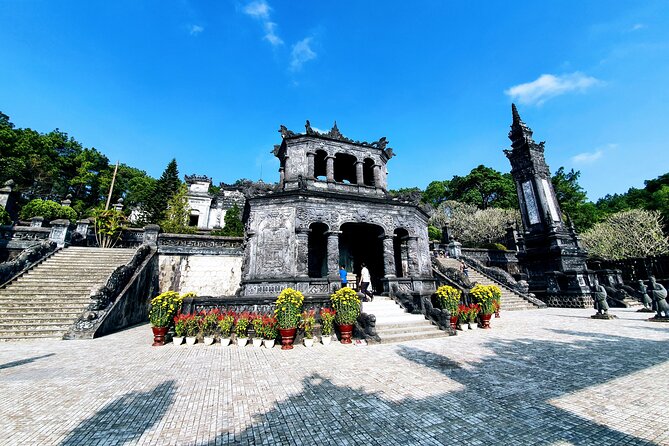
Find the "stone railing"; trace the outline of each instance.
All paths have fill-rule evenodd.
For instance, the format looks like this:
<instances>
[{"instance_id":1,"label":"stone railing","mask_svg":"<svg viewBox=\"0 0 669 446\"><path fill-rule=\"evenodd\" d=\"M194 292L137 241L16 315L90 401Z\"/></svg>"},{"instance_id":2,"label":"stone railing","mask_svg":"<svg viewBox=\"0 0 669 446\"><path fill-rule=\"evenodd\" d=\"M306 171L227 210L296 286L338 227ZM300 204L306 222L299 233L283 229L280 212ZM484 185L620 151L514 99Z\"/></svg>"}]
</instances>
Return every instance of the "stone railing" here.
<instances>
[{"instance_id":1,"label":"stone railing","mask_svg":"<svg viewBox=\"0 0 669 446\"><path fill-rule=\"evenodd\" d=\"M22 250L42 241L48 240L51 232L50 228L26 226L20 226L0 226L0 248L15 249Z\"/></svg>"},{"instance_id":2,"label":"stone railing","mask_svg":"<svg viewBox=\"0 0 669 446\"><path fill-rule=\"evenodd\" d=\"M162 254L188 254L195 253L205 255L228 254L243 254L244 237L229 237L193 234L159 234L157 240L158 251Z\"/></svg>"},{"instance_id":3,"label":"stone railing","mask_svg":"<svg viewBox=\"0 0 669 446\"><path fill-rule=\"evenodd\" d=\"M489 267L497 267L511 274L518 274L520 271L517 256L517 251L508 251L493 249L461 248L461 253L462 255L476 260L482 264Z\"/></svg>"},{"instance_id":4,"label":"stone railing","mask_svg":"<svg viewBox=\"0 0 669 446\"><path fill-rule=\"evenodd\" d=\"M25 249L14 259L8 262L0 263L0 288L5 286L14 279L32 267L36 264L41 262L52 254L57 250L57 245L54 241L44 240Z\"/></svg>"},{"instance_id":5,"label":"stone railing","mask_svg":"<svg viewBox=\"0 0 669 446\"><path fill-rule=\"evenodd\" d=\"M150 297L157 294L158 286L158 265L156 253L156 248L148 245L143 245L138 248L133 257L126 265L122 265L112 272L104 285L92 291L90 296L91 300L87 310L80 315L63 339L81 339L98 337L147 320Z\"/></svg>"}]
</instances>

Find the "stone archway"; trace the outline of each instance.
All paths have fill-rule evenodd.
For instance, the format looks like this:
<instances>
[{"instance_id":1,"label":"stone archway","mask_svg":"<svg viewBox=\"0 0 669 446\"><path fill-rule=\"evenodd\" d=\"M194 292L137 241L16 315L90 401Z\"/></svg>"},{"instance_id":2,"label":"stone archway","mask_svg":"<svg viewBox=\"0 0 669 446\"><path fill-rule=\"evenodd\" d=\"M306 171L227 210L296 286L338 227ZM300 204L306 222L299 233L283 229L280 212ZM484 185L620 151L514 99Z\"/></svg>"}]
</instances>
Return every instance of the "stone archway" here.
<instances>
[{"instance_id":1,"label":"stone archway","mask_svg":"<svg viewBox=\"0 0 669 446\"><path fill-rule=\"evenodd\" d=\"M312 223L309 227L308 244L308 276L312 278L324 278L328 276L328 266L327 261L328 257L327 248L327 238L328 226L323 223L318 222Z\"/></svg>"},{"instance_id":2,"label":"stone archway","mask_svg":"<svg viewBox=\"0 0 669 446\"><path fill-rule=\"evenodd\" d=\"M407 230L403 228L399 228L394 231L393 244L393 250L395 262L396 276L399 277L408 277L409 266L408 239L409 234Z\"/></svg>"},{"instance_id":3,"label":"stone archway","mask_svg":"<svg viewBox=\"0 0 669 446\"><path fill-rule=\"evenodd\" d=\"M352 271L359 277L362 263L366 264L370 272L373 288L378 291L383 290L382 280L385 272L384 267L384 248L383 243L384 231L382 227L374 224L364 223L345 223L340 226L339 245L339 261L340 265L344 265L347 271Z\"/></svg>"}]
</instances>

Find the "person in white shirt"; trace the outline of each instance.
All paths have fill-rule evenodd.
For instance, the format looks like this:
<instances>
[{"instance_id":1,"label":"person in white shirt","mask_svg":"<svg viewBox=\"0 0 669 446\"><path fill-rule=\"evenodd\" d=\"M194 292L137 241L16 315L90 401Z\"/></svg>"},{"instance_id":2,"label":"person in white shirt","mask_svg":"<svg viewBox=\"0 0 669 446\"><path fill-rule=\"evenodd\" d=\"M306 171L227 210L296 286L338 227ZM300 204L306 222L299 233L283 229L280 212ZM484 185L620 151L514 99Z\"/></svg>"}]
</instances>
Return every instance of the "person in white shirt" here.
<instances>
[{"instance_id":1,"label":"person in white shirt","mask_svg":"<svg viewBox=\"0 0 669 446\"><path fill-rule=\"evenodd\" d=\"M360 290L364 295L368 297L370 301L373 301L373 293L368 289L371 281L371 277L368 269L367 268L365 263L361 263L360 284Z\"/></svg>"}]
</instances>

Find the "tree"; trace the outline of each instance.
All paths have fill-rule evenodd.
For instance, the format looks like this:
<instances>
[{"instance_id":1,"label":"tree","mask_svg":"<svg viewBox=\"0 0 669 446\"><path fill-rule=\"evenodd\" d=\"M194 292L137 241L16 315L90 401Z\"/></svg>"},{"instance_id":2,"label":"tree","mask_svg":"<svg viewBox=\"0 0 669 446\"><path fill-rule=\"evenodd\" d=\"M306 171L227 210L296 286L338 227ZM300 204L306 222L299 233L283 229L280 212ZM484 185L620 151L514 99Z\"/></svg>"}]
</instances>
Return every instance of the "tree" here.
<instances>
[{"instance_id":1,"label":"tree","mask_svg":"<svg viewBox=\"0 0 669 446\"><path fill-rule=\"evenodd\" d=\"M3 206L0 206L0 225L9 225L13 223L9 214Z\"/></svg>"},{"instance_id":2,"label":"tree","mask_svg":"<svg viewBox=\"0 0 669 446\"><path fill-rule=\"evenodd\" d=\"M179 177L176 159L172 159L168 164L165 170L161 176L156 182L150 198L148 200L147 214L149 222L154 223L165 219L165 213L168 207L168 203L173 196L178 192L181 185Z\"/></svg>"},{"instance_id":3,"label":"tree","mask_svg":"<svg viewBox=\"0 0 669 446\"><path fill-rule=\"evenodd\" d=\"M486 209L490 207L509 208L515 208L518 206L515 186L512 177L508 174L503 174L493 169L480 164L464 177L454 176L448 186L448 199L476 205L480 209Z\"/></svg>"},{"instance_id":4,"label":"tree","mask_svg":"<svg viewBox=\"0 0 669 446\"><path fill-rule=\"evenodd\" d=\"M564 167L560 167L551 178L556 197L563 213L569 216L578 232L581 232L591 227L600 220L600 213L595 205L587 200L587 195L584 189L579 185L578 180L580 176L580 171L575 171L572 169L566 173Z\"/></svg>"},{"instance_id":5,"label":"tree","mask_svg":"<svg viewBox=\"0 0 669 446\"><path fill-rule=\"evenodd\" d=\"M601 257L610 260L619 260L629 258L638 258L663 254L669 252L669 241L662 231L662 219L659 211L650 211L638 209L633 209L616 213L609 216L603 221L595 225L581 235L582 243L589 251L590 255Z\"/></svg>"},{"instance_id":6,"label":"tree","mask_svg":"<svg viewBox=\"0 0 669 446\"><path fill-rule=\"evenodd\" d=\"M506 238L506 230L508 222L518 223L520 216L517 210L496 208L478 209L475 205L448 200L443 203L436 209L429 223L439 228L448 223L451 236L467 247L483 247L487 245L504 242Z\"/></svg>"},{"instance_id":7,"label":"tree","mask_svg":"<svg viewBox=\"0 0 669 446\"><path fill-rule=\"evenodd\" d=\"M422 201L436 208L444 201L448 199L449 181L445 180L443 181L433 181L429 183L422 196Z\"/></svg>"},{"instance_id":8,"label":"tree","mask_svg":"<svg viewBox=\"0 0 669 446\"><path fill-rule=\"evenodd\" d=\"M244 234L244 226L241 220L240 209L236 204L226 212L224 218L224 228L221 230L219 235L235 237L242 237Z\"/></svg>"},{"instance_id":9,"label":"tree","mask_svg":"<svg viewBox=\"0 0 669 446\"><path fill-rule=\"evenodd\" d=\"M160 225L163 230L168 233L195 233L195 228L191 227L187 225L190 213L187 196L188 189L186 185L182 184L174 195L169 199L164 219L160 221Z\"/></svg>"}]
</instances>

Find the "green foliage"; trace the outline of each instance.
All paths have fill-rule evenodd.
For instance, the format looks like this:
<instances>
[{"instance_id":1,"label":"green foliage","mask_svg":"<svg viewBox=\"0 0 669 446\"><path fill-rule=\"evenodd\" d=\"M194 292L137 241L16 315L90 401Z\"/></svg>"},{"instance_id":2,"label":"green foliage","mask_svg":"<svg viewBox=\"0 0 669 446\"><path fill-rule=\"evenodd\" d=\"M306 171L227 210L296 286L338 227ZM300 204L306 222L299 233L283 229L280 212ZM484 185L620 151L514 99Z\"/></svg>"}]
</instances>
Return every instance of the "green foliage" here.
<instances>
[{"instance_id":1,"label":"green foliage","mask_svg":"<svg viewBox=\"0 0 669 446\"><path fill-rule=\"evenodd\" d=\"M149 223L156 223L166 219L166 214L171 198L178 192L181 186L176 160L172 159L159 179L155 183L154 187L151 194L147 199L147 204L146 208L147 218Z\"/></svg>"},{"instance_id":2,"label":"green foliage","mask_svg":"<svg viewBox=\"0 0 669 446\"><path fill-rule=\"evenodd\" d=\"M216 231L212 231L212 235L217 235L235 237L240 237L244 236L244 226L241 220L240 209L236 204L226 212L224 218L224 228L220 230Z\"/></svg>"},{"instance_id":3,"label":"green foliage","mask_svg":"<svg viewBox=\"0 0 669 446\"><path fill-rule=\"evenodd\" d=\"M182 301L182 297L176 292L172 291L168 291L157 296L151 301L149 313L149 322L155 327L169 327L173 322L173 318L181 307Z\"/></svg>"},{"instance_id":4,"label":"green foliage","mask_svg":"<svg viewBox=\"0 0 669 446\"><path fill-rule=\"evenodd\" d=\"M565 172L564 168L560 167L551 178L556 197L563 213L567 215L573 223L577 231L581 232L591 227L601 218L601 214L593 203L587 201L587 195L585 191L578 183L580 172L572 169L568 172Z\"/></svg>"},{"instance_id":5,"label":"green foliage","mask_svg":"<svg viewBox=\"0 0 669 446\"><path fill-rule=\"evenodd\" d=\"M431 205L436 208L440 204L444 201L448 199L449 195L449 183L451 183L448 180L444 181L433 181L429 184L424 192L423 191L422 201Z\"/></svg>"},{"instance_id":6,"label":"green foliage","mask_svg":"<svg viewBox=\"0 0 669 446\"><path fill-rule=\"evenodd\" d=\"M300 319L300 315L304 299L304 295L299 291L289 288L285 288L279 295L275 303L275 316L277 319L279 328L284 329L295 328Z\"/></svg>"},{"instance_id":7,"label":"green foliage","mask_svg":"<svg viewBox=\"0 0 669 446\"><path fill-rule=\"evenodd\" d=\"M518 205L515 185L510 174L503 174L491 168L481 165L479 165L464 177L454 176L449 185L449 199L476 205L479 209L486 209L490 207L507 208L516 208Z\"/></svg>"},{"instance_id":8,"label":"green foliage","mask_svg":"<svg viewBox=\"0 0 669 446\"><path fill-rule=\"evenodd\" d=\"M123 213L114 209L107 210L99 209L93 213L94 223L94 230L98 246L104 248L110 248L114 247L120 237L122 232L127 226L127 219Z\"/></svg>"},{"instance_id":9,"label":"green foliage","mask_svg":"<svg viewBox=\"0 0 669 446\"><path fill-rule=\"evenodd\" d=\"M183 183L176 193L169 200L164 220L160 221L160 225L163 230L168 233L182 234L185 233L195 233L195 228L188 226L187 224L190 212L188 205L187 194L187 186Z\"/></svg>"},{"instance_id":10,"label":"green foliage","mask_svg":"<svg viewBox=\"0 0 669 446\"><path fill-rule=\"evenodd\" d=\"M330 297L331 303L333 308L336 312L335 317L335 321L339 324L354 324L361 312L361 301L356 292L352 288L344 287L334 292Z\"/></svg>"},{"instance_id":11,"label":"green foliage","mask_svg":"<svg viewBox=\"0 0 669 446\"><path fill-rule=\"evenodd\" d=\"M436 226L430 225L428 227L428 235L430 240L441 240L442 234L442 233L441 229L437 228Z\"/></svg>"},{"instance_id":12,"label":"green foliage","mask_svg":"<svg viewBox=\"0 0 669 446\"><path fill-rule=\"evenodd\" d=\"M11 218L9 214L4 207L0 206L0 225L10 225L12 222Z\"/></svg>"},{"instance_id":13,"label":"green foliage","mask_svg":"<svg viewBox=\"0 0 669 446\"><path fill-rule=\"evenodd\" d=\"M487 243L489 244L484 244L482 247L486 249L491 249L505 251L507 250L507 247L504 245L500 243Z\"/></svg>"},{"instance_id":14,"label":"green foliage","mask_svg":"<svg viewBox=\"0 0 669 446\"><path fill-rule=\"evenodd\" d=\"M27 203L21 210L19 216L23 220L29 220L34 217L43 217L46 222L58 219L67 219L74 223L77 219L77 212L70 207L61 205L55 201L38 199L34 199Z\"/></svg>"},{"instance_id":15,"label":"green foliage","mask_svg":"<svg viewBox=\"0 0 669 446\"><path fill-rule=\"evenodd\" d=\"M442 309L446 309L450 312L451 316L456 316L458 313L458 306L460 305L462 294L460 290L451 286L447 285L443 285L437 288L436 293L439 303Z\"/></svg>"}]
</instances>

